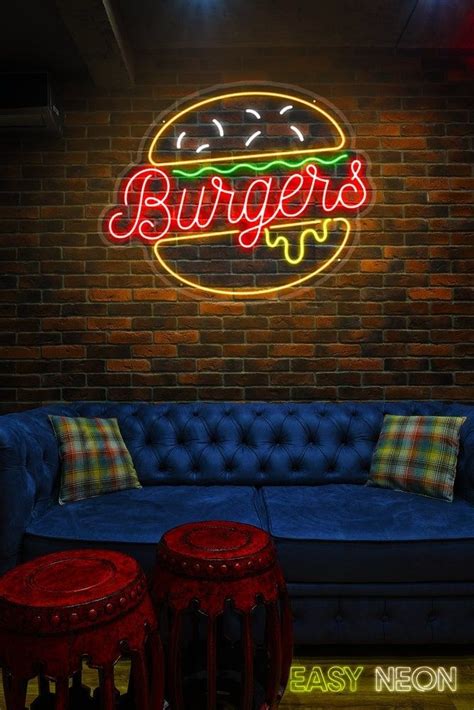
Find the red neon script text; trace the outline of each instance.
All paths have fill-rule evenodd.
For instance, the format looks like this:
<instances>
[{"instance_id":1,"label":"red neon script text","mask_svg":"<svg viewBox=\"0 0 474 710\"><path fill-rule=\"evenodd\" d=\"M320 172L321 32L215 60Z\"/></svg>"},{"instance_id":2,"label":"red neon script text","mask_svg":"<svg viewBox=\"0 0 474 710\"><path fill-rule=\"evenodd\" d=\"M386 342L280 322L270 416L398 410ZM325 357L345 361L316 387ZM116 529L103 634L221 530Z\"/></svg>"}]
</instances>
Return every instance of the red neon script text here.
<instances>
[{"instance_id":1,"label":"red neon script text","mask_svg":"<svg viewBox=\"0 0 474 710\"><path fill-rule=\"evenodd\" d=\"M256 245L266 226L278 224L284 220L307 219L323 214L341 213L358 210L367 203L369 190L360 160L354 158L349 166L349 175L342 181L325 176L316 165L310 163L301 171L284 176L268 176L253 178L237 178L233 184L217 176L190 183L191 187L182 187L162 169L148 166L135 171L124 178L121 191L121 205L108 212L105 221L106 230L112 239L122 241L137 237L146 242L155 242L170 233L176 234L238 231L241 247L250 248Z\"/></svg>"}]
</instances>

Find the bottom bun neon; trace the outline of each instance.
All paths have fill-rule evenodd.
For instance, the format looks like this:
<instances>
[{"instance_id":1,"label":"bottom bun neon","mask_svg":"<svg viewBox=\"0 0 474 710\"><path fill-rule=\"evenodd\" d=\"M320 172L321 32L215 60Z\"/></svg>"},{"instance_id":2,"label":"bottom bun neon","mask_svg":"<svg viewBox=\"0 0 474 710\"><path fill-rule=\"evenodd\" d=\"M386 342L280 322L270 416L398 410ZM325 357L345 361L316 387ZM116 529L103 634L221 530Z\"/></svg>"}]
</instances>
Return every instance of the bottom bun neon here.
<instances>
[{"instance_id":1,"label":"bottom bun neon","mask_svg":"<svg viewBox=\"0 0 474 710\"><path fill-rule=\"evenodd\" d=\"M233 296L256 296L274 293L296 287L309 281L340 259L349 242L351 223L343 217L335 217L282 224L265 228L263 237L258 245L248 250L235 245L235 236L239 232L230 230L214 233L167 236L157 241L154 247L154 253L162 268L180 283L201 290L220 295Z\"/></svg>"}]
</instances>

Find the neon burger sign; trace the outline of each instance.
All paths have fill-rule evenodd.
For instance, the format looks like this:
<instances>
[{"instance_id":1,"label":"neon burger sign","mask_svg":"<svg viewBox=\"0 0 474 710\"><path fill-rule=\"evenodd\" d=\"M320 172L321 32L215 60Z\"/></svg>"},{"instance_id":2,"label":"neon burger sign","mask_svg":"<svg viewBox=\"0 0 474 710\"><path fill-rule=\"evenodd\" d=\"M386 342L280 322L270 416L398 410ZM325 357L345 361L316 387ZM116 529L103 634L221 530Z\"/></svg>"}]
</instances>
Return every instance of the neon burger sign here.
<instances>
[{"instance_id":1,"label":"neon burger sign","mask_svg":"<svg viewBox=\"0 0 474 710\"><path fill-rule=\"evenodd\" d=\"M134 165L121 180L117 192L117 205L107 210L103 219L103 231L115 244L137 239L150 247L161 268L184 285L222 295L251 296L282 291L310 281L341 259L350 244L355 219L370 202L371 189L365 159L353 151L335 111L305 93L271 88L267 86L245 91L237 89L210 95L171 112L158 128L149 145L146 164Z\"/></svg>"}]
</instances>

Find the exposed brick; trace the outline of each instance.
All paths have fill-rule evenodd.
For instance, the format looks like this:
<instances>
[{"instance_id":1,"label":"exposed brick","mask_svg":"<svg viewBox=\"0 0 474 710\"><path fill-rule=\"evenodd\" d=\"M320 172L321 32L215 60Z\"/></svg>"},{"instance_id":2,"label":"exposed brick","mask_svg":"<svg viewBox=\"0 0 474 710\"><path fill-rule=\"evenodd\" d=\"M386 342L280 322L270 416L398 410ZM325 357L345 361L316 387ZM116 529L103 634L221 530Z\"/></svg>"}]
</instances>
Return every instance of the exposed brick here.
<instances>
[{"instance_id":1,"label":"exposed brick","mask_svg":"<svg viewBox=\"0 0 474 710\"><path fill-rule=\"evenodd\" d=\"M243 315L245 311L243 303L229 302L223 302L219 303L211 302L201 302L199 306L199 310L201 314L206 315Z\"/></svg>"},{"instance_id":2,"label":"exposed brick","mask_svg":"<svg viewBox=\"0 0 474 710\"><path fill-rule=\"evenodd\" d=\"M139 359L135 359L117 360L111 360L107 361L107 370L114 372L144 371L147 371L151 370L151 363L147 360Z\"/></svg>"},{"instance_id":3,"label":"exposed brick","mask_svg":"<svg viewBox=\"0 0 474 710\"><path fill-rule=\"evenodd\" d=\"M154 333L153 337L154 343L195 343L199 342L200 336L199 331L189 331L159 331Z\"/></svg>"},{"instance_id":4,"label":"exposed brick","mask_svg":"<svg viewBox=\"0 0 474 710\"><path fill-rule=\"evenodd\" d=\"M6 361L13 361L17 359L36 359L40 357L40 348L36 347L26 347L13 346L9 347L2 347L2 358Z\"/></svg>"},{"instance_id":5,"label":"exposed brick","mask_svg":"<svg viewBox=\"0 0 474 710\"><path fill-rule=\"evenodd\" d=\"M177 301L177 293L176 289L164 288L143 288L137 289L135 288L133 292L133 298L137 301L150 301L154 302L161 301Z\"/></svg>"},{"instance_id":6,"label":"exposed brick","mask_svg":"<svg viewBox=\"0 0 474 710\"><path fill-rule=\"evenodd\" d=\"M388 271L391 265L386 261L361 260L360 267L362 272L377 273L384 273Z\"/></svg>"},{"instance_id":7,"label":"exposed brick","mask_svg":"<svg viewBox=\"0 0 474 710\"><path fill-rule=\"evenodd\" d=\"M293 336L294 340L296 341L295 333L291 333L288 331L280 331L276 334L273 330L254 330L246 332L245 337L247 343L263 343L284 342L290 342Z\"/></svg>"},{"instance_id":8,"label":"exposed brick","mask_svg":"<svg viewBox=\"0 0 474 710\"><path fill-rule=\"evenodd\" d=\"M197 386L209 386L220 387L223 383L223 376L219 373L204 373L182 373L178 375L178 384Z\"/></svg>"},{"instance_id":9,"label":"exposed brick","mask_svg":"<svg viewBox=\"0 0 474 710\"><path fill-rule=\"evenodd\" d=\"M452 290L445 288L413 288L408 290L408 296L413 299L418 300L451 300L452 296Z\"/></svg>"},{"instance_id":10,"label":"exposed brick","mask_svg":"<svg viewBox=\"0 0 474 710\"><path fill-rule=\"evenodd\" d=\"M57 360L66 359L75 359L84 358L86 355L86 348L81 345L59 345L55 346L43 346L41 349L41 353L44 358Z\"/></svg>"},{"instance_id":11,"label":"exposed brick","mask_svg":"<svg viewBox=\"0 0 474 710\"><path fill-rule=\"evenodd\" d=\"M223 353L225 357L234 358L254 357L255 358L268 356L268 347L265 345L232 344L231 344L225 344L223 348Z\"/></svg>"},{"instance_id":12,"label":"exposed brick","mask_svg":"<svg viewBox=\"0 0 474 710\"><path fill-rule=\"evenodd\" d=\"M303 357L313 358L315 353L315 345L296 343L294 344L278 344L270 346L269 353L271 357L290 357L294 358Z\"/></svg>"},{"instance_id":13,"label":"exposed brick","mask_svg":"<svg viewBox=\"0 0 474 710\"><path fill-rule=\"evenodd\" d=\"M380 358L346 358L340 362L340 370L355 370L361 372L365 372L375 370L383 370L383 360Z\"/></svg>"},{"instance_id":14,"label":"exposed brick","mask_svg":"<svg viewBox=\"0 0 474 710\"><path fill-rule=\"evenodd\" d=\"M144 343L151 343L153 339L153 335L151 332L143 331L120 331L116 332L111 332L107 333L107 338L109 343L121 344Z\"/></svg>"},{"instance_id":15,"label":"exposed brick","mask_svg":"<svg viewBox=\"0 0 474 710\"><path fill-rule=\"evenodd\" d=\"M120 329L131 329L131 319L118 317L113 318L101 317L92 317L87 320L88 329L110 331Z\"/></svg>"},{"instance_id":16,"label":"exposed brick","mask_svg":"<svg viewBox=\"0 0 474 710\"><path fill-rule=\"evenodd\" d=\"M133 345L131 349L131 354L135 357L143 358L166 357L174 358L177 354L177 345L162 344L160 345Z\"/></svg>"},{"instance_id":17,"label":"exposed brick","mask_svg":"<svg viewBox=\"0 0 474 710\"><path fill-rule=\"evenodd\" d=\"M89 290L89 297L91 301L108 302L125 302L130 301L132 293L130 289L98 289L94 288Z\"/></svg>"}]
</instances>

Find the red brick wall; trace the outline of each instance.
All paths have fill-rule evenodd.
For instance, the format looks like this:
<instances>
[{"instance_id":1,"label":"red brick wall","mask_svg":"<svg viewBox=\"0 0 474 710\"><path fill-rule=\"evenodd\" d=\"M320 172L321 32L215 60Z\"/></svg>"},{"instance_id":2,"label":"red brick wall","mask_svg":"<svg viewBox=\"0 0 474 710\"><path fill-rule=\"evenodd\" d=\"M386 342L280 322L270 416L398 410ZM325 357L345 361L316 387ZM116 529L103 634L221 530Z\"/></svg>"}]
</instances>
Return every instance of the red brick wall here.
<instances>
[{"instance_id":1,"label":"red brick wall","mask_svg":"<svg viewBox=\"0 0 474 710\"><path fill-rule=\"evenodd\" d=\"M342 50L333 53L277 48L271 50L180 50L150 59L133 90L101 92L86 82L65 85L66 128L63 139L1 139L0 248L2 271L0 299L1 411L12 411L55 400L191 400L198 399L263 400L440 398L454 400L474 400L472 321L474 203L474 56L381 52L364 54ZM148 126L173 100L214 84L247 79L294 83L327 98L343 111L355 131L356 147L370 156L378 200L363 224L358 245L347 261L321 284L263 300L210 297L167 282L152 269L140 246L108 246L97 230L97 220L105 205L112 204L116 179L135 157Z\"/></svg>"}]
</instances>

